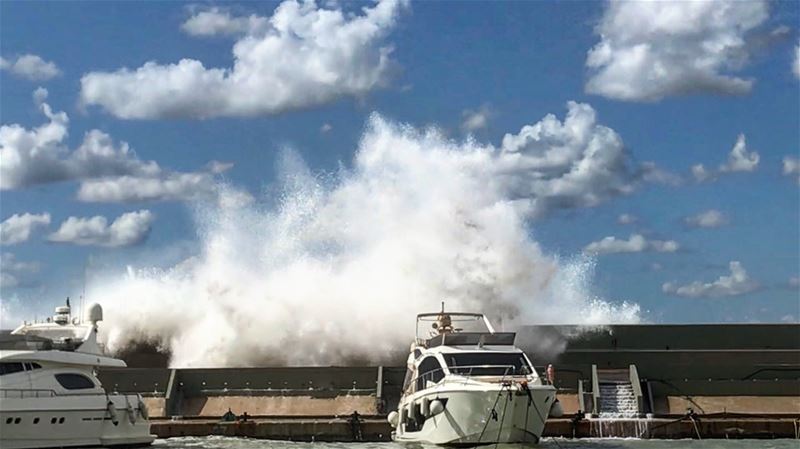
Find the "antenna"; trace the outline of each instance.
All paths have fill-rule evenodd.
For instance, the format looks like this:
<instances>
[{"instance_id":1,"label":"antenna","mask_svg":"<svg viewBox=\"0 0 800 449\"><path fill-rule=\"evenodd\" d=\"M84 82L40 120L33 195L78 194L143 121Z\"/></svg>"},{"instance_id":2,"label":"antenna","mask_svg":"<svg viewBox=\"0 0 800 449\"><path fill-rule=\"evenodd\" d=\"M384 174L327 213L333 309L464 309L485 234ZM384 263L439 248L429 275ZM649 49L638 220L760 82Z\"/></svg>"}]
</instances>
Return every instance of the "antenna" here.
<instances>
[{"instance_id":1,"label":"antenna","mask_svg":"<svg viewBox=\"0 0 800 449\"><path fill-rule=\"evenodd\" d=\"M84 320L84 301L86 297L86 287L88 275L88 270L92 259L92 255L90 254L85 261L84 266L82 294L80 297L80 302L79 319L82 324Z\"/></svg>"},{"instance_id":2,"label":"antenna","mask_svg":"<svg viewBox=\"0 0 800 449\"><path fill-rule=\"evenodd\" d=\"M443 300L441 303L441 313L444 313L445 306L445 302Z\"/></svg>"}]
</instances>

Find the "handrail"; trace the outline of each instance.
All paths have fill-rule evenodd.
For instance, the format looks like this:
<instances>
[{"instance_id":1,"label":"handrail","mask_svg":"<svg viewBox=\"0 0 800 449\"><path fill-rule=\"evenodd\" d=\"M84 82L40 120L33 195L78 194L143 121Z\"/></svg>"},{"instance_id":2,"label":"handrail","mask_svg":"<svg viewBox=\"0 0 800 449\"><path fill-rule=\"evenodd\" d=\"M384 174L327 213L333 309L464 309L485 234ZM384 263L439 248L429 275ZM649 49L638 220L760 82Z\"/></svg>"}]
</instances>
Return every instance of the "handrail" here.
<instances>
[{"instance_id":1,"label":"handrail","mask_svg":"<svg viewBox=\"0 0 800 449\"><path fill-rule=\"evenodd\" d=\"M101 392L97 391L82 393L75 392L73 393L59 393L51 389L32 389L10 388L0 388L0 397L7 398L17 398L21 399L28 398L51 397L93 396L109 396L105 391ZM140 393L116 393L113 395L128 396L140 396ZM18 395L10 395L10 393L18 393Z\"/></svg>"},{"instance_id":2,"label":"handrail","mask_svg":"<svg viewBox=\"0 0 800 449\"><path fill-rule=\"evenodd\" d=\"M597 365L592 364L591 368L592 374L592 389L593 405L592 414L597 415L599 411L599 397L600 395L599 382L597 370Z\"/></svg>"},{"instance_id":3,"label":"handrail","mask_svg":"<svg viewBox=\"0 0 800 449\"><path fill-rule=\"evenodd\" d=\"M58 396L54 390L50 389L18 389L4 388L0 390L0 397L7 398L18 398L23 399L27 397L33 398L46 397L53 397ZM8 394L13 392L20 394L12 396Z\"/></svg>"},{"instance_id":4,"label":"handrail","mask_svg":"<svg viewBox=\"0 0 800 449\"><path fill-rule=\"evenodd\" d=\"M431 378L434 373L442 372L446 376L448 373L457 376L464 377L465 381L472 377L502 377L504 380L509 374L509 370L511 370L512 374L515 369L515 365L461 365L457 366L449 367L447 372L444 367L440 367L417 376L410 380L406 388L404 389L403 394L407 394L411 390L411 392L422 391L414 389L419 379L425 380L427 376ZM475 368L481 369L494 368L503 368L504 372L502 376L495 375L477 374L473 375L472 372ZM454 371L461 369L465 369L469 367L469 372L466 374ZM532 374L532 372L525 374L519 374L516 376L526 376Z\"/></svg>"},{"instance_id":5,"label":"handrail","mask_svg":"<svg viewBox=\"0 0 800 449\"><path fill-rule=\"evenodd\" d=\"M636 366L633 364L629 364L629 380L631 384L634 395L636 399L637 413L641 414L645 412L644 405L644 401L643 394L641 388L641 383Z\"/></svg>"}]
</instances>

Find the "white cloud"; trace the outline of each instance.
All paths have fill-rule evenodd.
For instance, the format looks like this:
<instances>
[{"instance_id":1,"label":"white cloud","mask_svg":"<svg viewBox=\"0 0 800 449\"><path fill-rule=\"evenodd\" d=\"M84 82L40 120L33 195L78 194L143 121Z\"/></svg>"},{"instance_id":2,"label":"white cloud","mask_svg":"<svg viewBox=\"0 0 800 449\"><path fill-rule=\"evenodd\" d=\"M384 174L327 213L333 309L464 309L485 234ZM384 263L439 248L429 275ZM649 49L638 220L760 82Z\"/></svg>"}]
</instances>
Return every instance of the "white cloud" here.
<instances>
[{"instance_id":1,"label":"white cloud","mask_svg":"<svg viewBox=\"0 0 800 449\"><path fill-rule=\"evenodd\" d=\"M491 115L489 108L485 105L476 110L464 110L462 113L463 120L461 126L464 131L473 132L484 129L488 126L488 122Z\"/></svg>"},{"instance_id":2,"label":"white cloud","mask_svg":"<svg viewBox=\"0 0 800 449\"><path fill-rule=\"evenodd\" d=\"M654 272L658 272L663 270L663 268L664 268L662 264L657 262L654 262L649 265L650 270Z\"/></svg>"},{"instance_id":3,"label":"white cloud","mask_svg":"<svg viewBox=\"0 0 800 449\"><path fill-rule=\"evenodd\" d=\"M14 254L5 252L0 255L0 287L7 288L23 287L29 285L24 278L39 271L40 267L39 263L33 262L21 262L17 260Z\"/></svg>"},{"instance_id":4,"label":"white cloud","mask_svg":"<svg viewBox=\"0 0 800 449\"><path fill-rule=\"evenodd\" d=\"M43 102L47 99L48 95L48 90L42 87L38 87L34 91L32 95L35 104L40 107Z\"/></svg>"},{"instance_id":5,"label":"white cloud","mask_svg":"<svg viewBox=\"0 0 800 449\"><path fill-rule=\"evenodd\" d=\"M717 178L717 175L711 171L707 170L703 164L696 164L691 167L691 172L694 178L698 182L704 182L714 180Z\"/></svg>"},{"instance_id":6,"label":"white cloud","mask_svg":"<svg viewBox=\"0 0 800 449\"><path fill-rule=\"evenodd\" d=\"M163 169L154 161L142 161L125 142L115 143L107 133L94 129L86 133L80 146L74 150L67 149L65 142L68 132L69 118L65 112L54 112L47 103L41 102L37 105L50 122L29 129L17 124L3 125L0 129L0 190L19 189L43 184L67 181L81 182L78 198L84 201L103 201L170 200L193 199L207 195L213 190L214 175L230 168L230 163L212 161L207 167L210 172L179 173ZM46 97L46 90L37 90L34 96L43 101Z\"/></svg>"},{"instance_id":7,"label":"white cloud","mask_svg":"<svg viewBox=\"0 0 800 449\"><path fill-rule=\"evenodd\" d=\"M265 30L253 29L216 10L211 10L202 21L197 14L183 25L194 33L209 34L248 30L233 46L233 68L205 68L202 62L192 59L183 59L176 63L163 66L151 61L134 71L124 68L114 72L91 72L81 78L81 99L84 104L99 105L117 117L128 119L151 119L167 117L204 118L227 116L250 116L272 114L323 104L344 96L361 96L387 83L392 62L389 58L392 48L383 42L406 2L399 0L384 0L369 8L363 8L362 14L350 14L341 10L318 8L315 3L287 0L280 4L269 19Z\"/></svg>"},{"instance_id":8,"label":"white cloud","mask_svg":"<svg viewBox=\"0 0 800 449\"><path fill-rule=\"evenodd\" d=\"M793 177L800 184L800 160L795 156L785 156L782 161L782 172L784 176Z\"/></svg>"},{"instance_id":9,"label":"white cloud","mask_svg":"<svg viewBox=\"0 0 800 449\"><path fill-rule=\"evenodd\" d=\"M122 176L88 180L82 182L77 194L78 199L85 202L127 202L150 201L175 201L200 199L212 196L215 189L214 181L208 173L170 173L155 177Z\"/></svg>"},{"instance_id":10,"label":"white cloud","mask_svg":"<svg viewBox=\"0 0 800 449\"><path fill-rule=\"evenodd\" d=\"M747 151L745 134L739 134L737 141L728 156L728 161L720 166L720 172L752 172L757 168L760 158L758 153L754 151Z\"/></svg>"},{"instance_id":11,"label":"white cloud","mask_svg":"<svg viewBox=\"0 0 800 449\"><path fill-rule=\"evenodd\" d=\"M596 30L601 40L588 53L586 64L590 77L586 85L586 92L624 101L657 101L668 96L707 92L721 94L742 94L750 91L754 81L729 74L742 68L749 60L748 33L768 19L768 6L766 1L746 1L726 0L719 1L610 1Z\"/></svg>"},{"instance_id":12,"label":"white cloud","mask_svg":"<svg viewBox=\"0 0 800 449\"><path fill-rule=\"evenodd\" d=\"M673 186L678 186L684 183L681 176L671 172L661 169L653 162L648 162L641 163L640 170L642 179L647 182L657 184L661 184Z\"/></svg>"},{"instance_id":13,"label":"white cloud","mask_svg":"<svg viewBox=\"0 0 800 449\"><path fill-rule=\"evenodd\" d=\"M328 123L324 123L320 128L320 132L322 133L326 133L332 130L333 128L333 126L332 125Z\"/></svg>"},{"instance_id":14,"label":"white cloud","mask_svg":"<svg viewBox=\"0 0 800 449\"><path fill-rule=\"evenodd\" d=\"M126 213L118 217L109 225L107 219L101 215L87 218L70 217L62 223L57 231L51 234L48 238L50 242L111 247L132 246L143 242L149 234L154 217L150 211L146 210Z\"/></svg>"},{"instance_id":15,"label":"white cloud","mask_svg":"<svg viewBox=\"0 0 800 449\"><path fill-rule=\"evenodd\" d=\"M20 56L14 60L0 58L0 69L8 71L17 76L33 81L46 81L60 75L61 72L53 62L48 62L44 60L39 56L31 54L26 54Z\"/></svg>"},{"instance_id":16,"label":"white cloud","mask_svg":"<svg viewBox=\"0 0 800 449\"><path fill-rule=\"evenodd\" d=\"M724 213L715 209L709 209L711 210L704 211L692 216L685 217L684 222L687 226L699 228L717 228L729 224L729 220Z\"/></svg>"},{"instance_id":17,"label":"white cloud","mask_svg":"<svg viewBox=\"0 0 800 449\"><path fill-rule=\"evenodd\" d=\"M799 79L800 79L800 45L799 45L794 48L794 59L792 67L794 75Z\"/></svg>"},{"instance_id":18,"label":"white cloud","mask_svg":"<svg viewBox=\"0 0 800 449\"><path fill-rule=\"evenodd\" d=\"M246 17L234 17L228 12L214 6L208 10L198 12L188 19L181 25L181 29L188 34L194 36L236 35L262 32L267 30L269 26L269 22L267 18L254 15Z\"/></svg>"},{"instance_id":19,"label":"white cloud","mask_svg":"<svg viewBox=\"0 0 800 449\"><path fill-rule=\"evenodd\" d=\"M553 114L549 114L536 124L524 126L518 134L505 134L494 168L505 182L512 196L526 199L532 216L539 216L556 209L594 206L613 197L633 192L644 173L643 167L632 167L621 137L612 129L597 123L596 111L589 105L569 101L567 115L562 123Z\"/></svg>"},{"instance_id":20,"label":"white cloud","mask_svg":"<svg viewBox=\"0 0 800 449\"><path fill-rule=\"evenodd\" d=\"M27 241L35 228L49 225L52 220L49 213L35 214L25 213L21 215L15 214L0 223L0 244L7 245L11 245L21 243Z\"/></svg>"},{"instance_id":21,"label":"white cloud","mask_svg":"<svg viewBox=\"0 0 800 449\"><path fill-rule=\"evenodd\" d=\"M642 234L631 234L628 240L621 239L611 236L606 237L598 241L590 243L584 248L584 252L601 255L603 254L626 253L635 253L648 251L659 252L675 252L681 247L676 241L670 240L665 241L657 240L647 240Z\"/></svg>"},{"instance_id":22,"label":"white cloud","mask_svg":"<svg viewBox=\"0 0 800 449\"><path fill-rule=\"evenodd\" d=\"M800 288L800 277L798 276L791 276L788 281L788 286L791 288Z\"/></svg>"},{"instance_id":23,"label":"white cloud","mask_svg":"<svg viewBox=\"0 0 800 449\"><path fill-rule=\"evenodd\" d=\"M728 276L722 276L710 283L704 283L697 281L681 286L676 285L673 281L662 284L662 291L672 295L690 298L716 298L743 295L754 291L760 288L760 284L756 281L750 278L746 271L738 261L731 261L729 265L731 274Z\"/></svg>"},{"instance_id":24,"label":"white cloud","mask_svg":"<svg viewBox=\"0 0 800 449\"><path fill-rule=\"evenodd\" d=\"M226 172L232 168L236 165L232 162L227 162L212 160L205 165L208 171L214 174L220 174Z\"/></svg>"},{"instance_id":25,"label":"white cloud","mask_svg":"<svg viewBox=\"0 0 800 449\"><path fill-rule=\"evenodd\" d=\"M619 215L617 220L618 224L624 225L633 224L637 222L638 222L638 217L635 216L631 214L626 213L622 213L624 214Z\"/></svg>"},{"instance_id":26,"label":"white cloud","mask_svg":"<svg viewBox=\"0 0 800 449\"><path fill-rule=\"evenodd\" d=\"M722 174L736 172L752 172L756 170L760 161L760 155L754 151L748 151L746 143L746 138L744 134L739 134L736 142L728 155L727 161L721 164L717 170L707 170L703 164L696 164L691 167L691 172L694 178L698 182L714 181Z\"/></svg>"}]
</instances>

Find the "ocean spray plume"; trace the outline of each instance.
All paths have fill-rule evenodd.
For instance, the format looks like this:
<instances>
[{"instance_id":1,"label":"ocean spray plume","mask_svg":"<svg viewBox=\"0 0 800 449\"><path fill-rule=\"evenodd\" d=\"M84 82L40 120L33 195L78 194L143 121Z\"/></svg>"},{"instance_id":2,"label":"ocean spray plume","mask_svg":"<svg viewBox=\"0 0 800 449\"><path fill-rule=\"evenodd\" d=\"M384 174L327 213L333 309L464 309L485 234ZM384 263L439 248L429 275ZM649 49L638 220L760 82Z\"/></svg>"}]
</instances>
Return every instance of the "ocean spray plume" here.
<instances>
[{"instance_id":1,"label":"ocean spray plume","mask_svg":"<svg viewBox=\"0 0 800 449\"><path fill-rule=\"evenodd\" d=\"M267 207L264 202L220 201L199 206L194 215L202 248L197 255L167 270L132 270L123 277L110 277L90 285L90 295L105 305L107 345L114 351L138 341L154 342L172 353L171 366L254 366L264 364L321 365L359 361L378 364L408 345L414 329L414 314L437 309L444 299L448 309L485 312L508 329L519 323L603 323L639 321L639 306L624 304L617 306L593 296L590 289L591 262L583 259L564 262L545 254L526 228L532 209L510 190L510 174L501 150L471 141L453 142L434 129L422 131L388 122L376 114L371 117L351 167L325 176L314 175L296 154L284 152L279 196ZM234 197L241 195L229 186L226 193Z\"/></svg>"}]
</instances>

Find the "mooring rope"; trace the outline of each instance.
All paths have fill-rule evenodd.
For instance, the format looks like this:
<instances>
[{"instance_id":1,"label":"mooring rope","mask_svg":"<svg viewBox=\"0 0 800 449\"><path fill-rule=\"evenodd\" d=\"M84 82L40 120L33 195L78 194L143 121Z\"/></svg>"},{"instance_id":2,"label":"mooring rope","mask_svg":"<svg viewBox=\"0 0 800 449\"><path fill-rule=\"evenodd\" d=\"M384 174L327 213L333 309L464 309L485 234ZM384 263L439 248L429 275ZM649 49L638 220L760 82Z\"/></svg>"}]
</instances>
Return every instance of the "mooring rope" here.
<instances>
[{"instance_id":1,"label":"mooring rope","mask_svg":"<svg viewBox=\"0 0 800 449\"><path fill-rule=\"evenodd\" d=\"M504 403L503 413L501 419L499 423L498 432L496 439L495 445L495 449L498 447L504 421L506 413L508 403L511 401L511 397L512 393L511 389L509 387L508 395Z\"/></svg>"},{"instance_id":2,"label":"mooring rope","mask_svg":"<svg viewBox=\"0 0 800 449\"><path fill-rule=\"evenodd\" d=\"M480 434L478 439L477 444L480 444L483 436L488 426L489 421L491 418L492 413L496 413L496 406L499 399L503 392L506 387L504 384L502 384L500 389L493 405L490 411L489 416L485 419L485 423L483 428Z\"/></svg>"}]
</instances>

